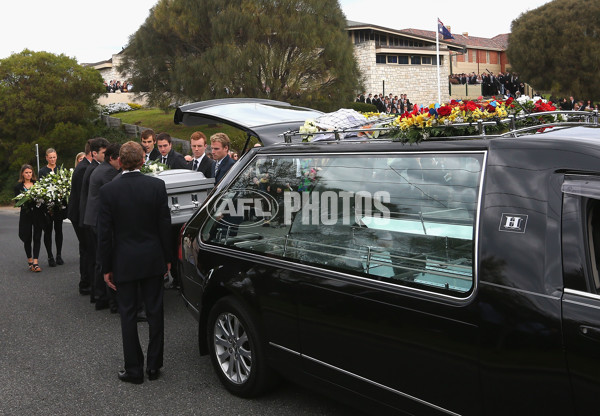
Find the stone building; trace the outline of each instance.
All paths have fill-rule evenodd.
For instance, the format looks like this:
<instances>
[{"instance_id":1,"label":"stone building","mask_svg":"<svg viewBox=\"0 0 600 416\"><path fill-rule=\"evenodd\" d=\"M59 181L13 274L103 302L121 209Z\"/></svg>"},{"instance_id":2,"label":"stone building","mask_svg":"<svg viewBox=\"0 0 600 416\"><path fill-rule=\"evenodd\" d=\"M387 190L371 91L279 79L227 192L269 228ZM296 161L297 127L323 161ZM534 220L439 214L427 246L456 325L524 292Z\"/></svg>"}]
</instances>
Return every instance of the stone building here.
<instances>
[{"instance_id":1,"label":"stone building","mask_svg":"<svg viewBox=\"0 0 600 416\"><path fill-rule=\"evenodd\" d=\"M363 82L366 93L394 95L406 94L412 103L429 104L438 101L438 75L435 31L433 38L414 34L406 31L392 29L370 24L352 21L348 21L347 31L352 40L358 65L363 77ZM448 77L450 73L450 54L463 52L463 46L440 39L439 45L440 63L440 89L442 102L449 101Z\"/></svg>"},{"instance_id":2,"label":"stone building","mask_svg":"<svg viewBox=\"0 0 600 416\"><path fill-rule=\"evenodd\" d=\"M406 94L411 102L428 105L438 101L438 87L436 37L436 32L417 29L409 29L397 30L366 23L348 21L346 29L354 45L355 55L362 74L366 93ZM470 37L467 33L453 35L455 39L439 40L440 66L440 83L441 101L446 102L451 98L448 78L449 74L472 73L480 74L489 71L496 74L510 70L506 52L508 41L508 34L499 35L493 38ZM472 89L476 96L481 94L480 89Z\"/></svg>"},{"instance_id":3,"label":"stone building","mask_svg":"<svg viewBox=\"0 0 600 416\"><path fill-rule=\"evenodd\" d=\"M82 65L86 66L91 67L97 70L100 74L105 82L108 83L112 80L122 82L128 80L128 74L120 73L116 68L122 63L122 51L116 54L113 54L111 58L107 60L95 63L86 63Z\"/></svg>"}]
</instances>

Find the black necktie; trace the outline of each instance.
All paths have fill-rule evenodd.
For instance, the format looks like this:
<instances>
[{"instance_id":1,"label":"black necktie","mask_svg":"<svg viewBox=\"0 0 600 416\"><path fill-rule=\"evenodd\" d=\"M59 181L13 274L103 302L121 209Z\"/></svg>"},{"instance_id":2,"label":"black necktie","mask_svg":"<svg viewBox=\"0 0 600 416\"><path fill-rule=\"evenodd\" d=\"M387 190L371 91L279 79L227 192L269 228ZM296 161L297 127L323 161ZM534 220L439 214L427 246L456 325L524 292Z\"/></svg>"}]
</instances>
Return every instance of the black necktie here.
<instances>
[{"instance_id":1,"label":"black necktie","mask_svg":"<svg viewBox=\"0 0 600 416\"><path fill-rule=\"evenodd\" d=\"M167 158L168 157L164 156L162 158L162 163L165 164L166 164Z\"/></svg>"},{"instance_id":2,"label":"black necktie","mask_svg":"<svg viewBox=\"0 0 600 416\"><path fill-rule=\"evenodd\" d=\"M191 170L196 171L197 171L199 163L198 164L198 159L195 159L193 165L193 169Z\"/></svg>"}]
</instances>

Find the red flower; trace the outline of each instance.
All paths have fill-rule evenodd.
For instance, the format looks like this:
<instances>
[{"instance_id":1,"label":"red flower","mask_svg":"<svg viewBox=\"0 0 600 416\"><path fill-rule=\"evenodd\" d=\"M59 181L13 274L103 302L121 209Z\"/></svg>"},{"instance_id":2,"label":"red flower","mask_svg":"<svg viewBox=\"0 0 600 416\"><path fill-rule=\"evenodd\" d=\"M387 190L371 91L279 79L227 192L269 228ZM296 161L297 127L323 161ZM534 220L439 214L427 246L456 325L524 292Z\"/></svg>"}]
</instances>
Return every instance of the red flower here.
<instances>
[{"instance_id":1,"label":"red flower","mask_svg":"<svg viewBox=\"0 0 600 416\"><path fill-rule=\"evenodd\" d=\"M465 106L466 110L470 111L474 111L479 107L472 101L467 101L465 104Z\"/></svg>"},{"instance_id":2,"label":"red flower","mask_svg":"<svg viewBox=\"0 0 600 416\"><path fill-rule=\"evenodd\" d=\"M492 113L496 111L496 107L495 107L490 104L489 103L486 107L486 110L490 113Z\"/></svg>"},{"instance_id":3,"label":"red flower","mask_svg":"<svg viewBox=\"0 0 600 416\"><path fill-rule=\"evenodd\" d=\"M513 97L509 97L506 101L506 103L505 101L506 106L510 106L514 100Z\"/></svg>"},{"instance_id":4,"label":"red flower","mask_svg":"<svg viewBox=\"0 0 600 416\"><path fill-rule=\"evenodd\" d=\"M449 106L440 106L437 110L438 115L443 117L451 114L452 110L453 109Z\"/></svg>"}]
</instances>

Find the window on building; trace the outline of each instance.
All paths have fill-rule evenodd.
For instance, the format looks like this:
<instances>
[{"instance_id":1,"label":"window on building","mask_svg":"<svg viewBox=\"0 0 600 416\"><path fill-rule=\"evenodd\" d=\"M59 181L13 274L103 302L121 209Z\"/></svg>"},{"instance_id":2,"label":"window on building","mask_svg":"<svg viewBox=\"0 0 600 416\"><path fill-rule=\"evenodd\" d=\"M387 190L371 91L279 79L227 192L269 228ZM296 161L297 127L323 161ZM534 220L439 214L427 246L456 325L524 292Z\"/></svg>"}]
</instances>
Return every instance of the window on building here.
<instances>
[{"instance_id":1,"label":"window on building","mask_svg":"<svg viewBox=\"0 0 600 416\"><path fill-rule=\"evenodd\" d=\"M376 56L376 63L379 64L385 64L387 62L386 57L386 55L378 54Z\"/></svg>"},{"instance_id":2,"label":"window on building","mask_svg":"<svg viewBox=\"0 0 600 416\"><path fill-rule=\"evenodd\" d=\"M398 58L398 63L402 65L408 65L409 63L409 56L405 55L399 55Z\"/></svg>"},{"instance_id":3,"label":"window on building","mask_svg":"<svg viewBox=\"0 0 600 416\"><path fill-rule=\"evenodd\" d=\"M424 65L431 65L432 63L432 58L429 56L425 56L421 57L421 64Z\"/></svg>"},{"instance_id":4,"label":"window on building","mask_svg":"<svg viewBox=\"0 0 600 416\"><path fill-rule=\"evenodd\" d=\"M419 56L414 55L412 56L411 57L411 64L414 65L421 65L421 57Z\"/></svg>"},{"instance_id":5,"label":"window on building","mask_svg":"<svg viewBox=\"0 0 600 416\"><path fill-rule=\"evenodd\" d=\"M471 62L477 62L477 52L478 51L474 50L472 52L472 57Z\"/></svg>"},{"instance_id":6,"label":"window on building","mask_svg":"<svg viewBox=\"0 0 600 416\"><path fill-rule=\"evenodd\" d=\"M485 63L490 63L490 52L488 51L486 51L486 59Z\"/></svg>"},{"instance_id":7,"label":"window on building","mask_svg":"<svg viewBox=\"0 0 600 416\"><path fill-rule=\"evenodd\" d=\"M394 55L388 55L387 57L387 61L388 63L392 63L397 64L398 62L398 57Z\"/></svg>"},{"instance_id":8,"label":"window on building","mask_svg":"<svg viewBox=\"0 0 600 416\"><path fill-rule=\"evenodd\" d=\"M244 170L225 192L206 207L210 216L200 233L203 242L261 256L312 266L396 285L463 297L470 292L474 281L473 267L474 237L478 206L479 186L484 154L443 153L439 154L391 154L366 157L362 155L286 156L272 155L260 156ZM268 197L261 197L261 187L272 191L262 191Z\"/></svg>"}]
</instances>

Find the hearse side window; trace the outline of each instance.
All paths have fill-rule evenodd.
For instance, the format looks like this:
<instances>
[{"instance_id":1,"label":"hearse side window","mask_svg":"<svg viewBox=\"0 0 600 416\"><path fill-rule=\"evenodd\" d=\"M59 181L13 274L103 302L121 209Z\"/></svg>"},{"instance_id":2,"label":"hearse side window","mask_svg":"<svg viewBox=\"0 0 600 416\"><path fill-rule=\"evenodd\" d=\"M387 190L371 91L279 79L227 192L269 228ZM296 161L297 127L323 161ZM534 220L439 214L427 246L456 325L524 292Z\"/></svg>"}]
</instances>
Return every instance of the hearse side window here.
<instances>
[{"instance_id":1,"label":"hearse side window","mask_svg":"<svg viewBox=\"0 0 600 416\"><path fill-rule=\"evenodd\" d=\"M262 156L255 159L217 200L207 207L211 218L203 226L201 236L205 243L226 246L243 251L329 269L389 283L457 295L469 293L473 286L474 231L483 154L479 153L437 154L347 155Z\"/></svg>"},{"instance_id":2,"label":"hearse side window","mask_svg":"<svg viewBox=\"0 0 600 416\"><path fill-rule=\"evenodd\" d=\"M566 288L600 295L600 177L567 175L563 184L562 235L564 284Z\"/></svg>"}]
</instances>

